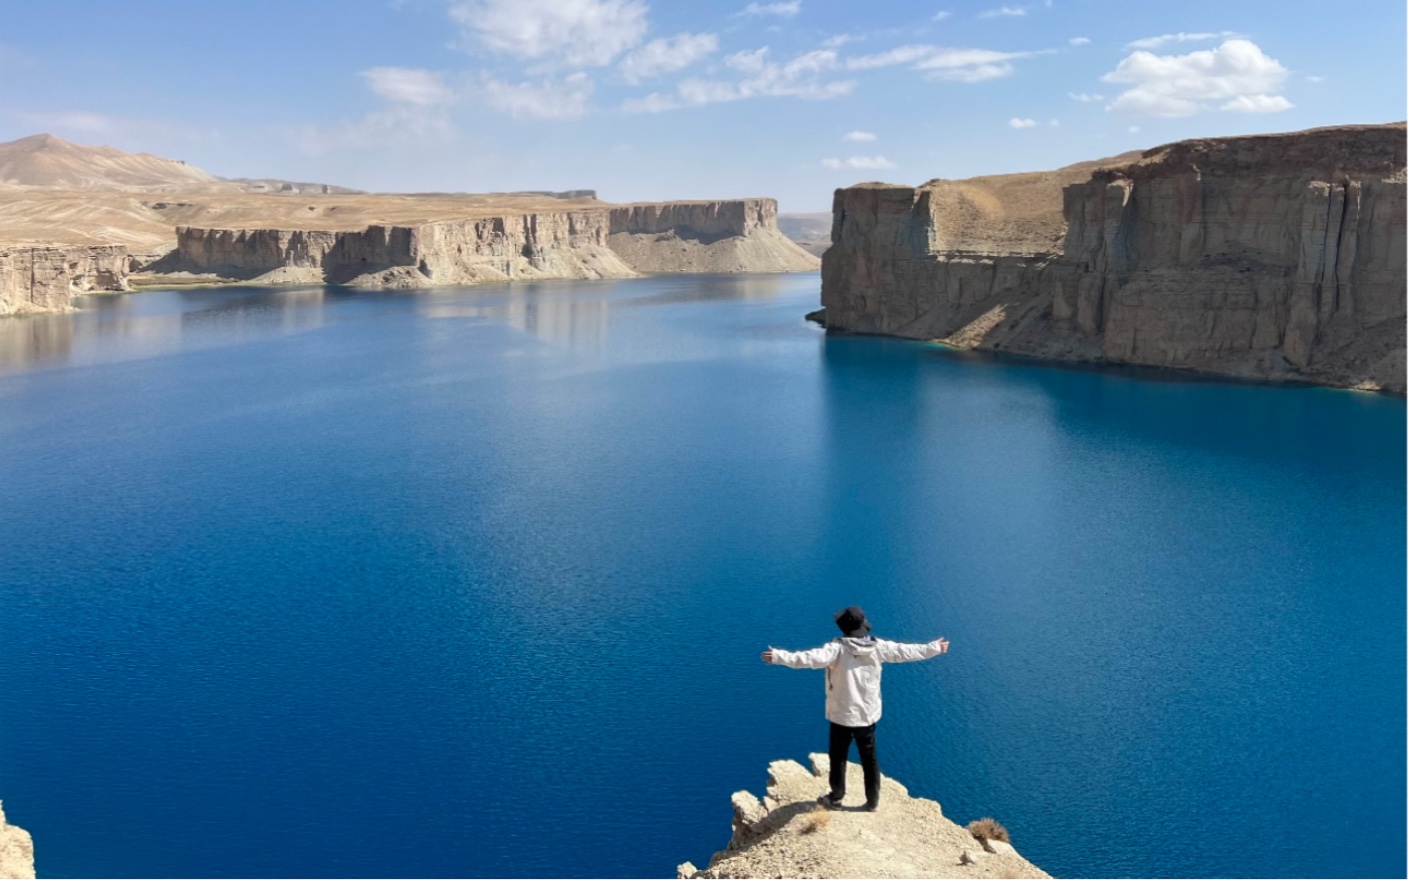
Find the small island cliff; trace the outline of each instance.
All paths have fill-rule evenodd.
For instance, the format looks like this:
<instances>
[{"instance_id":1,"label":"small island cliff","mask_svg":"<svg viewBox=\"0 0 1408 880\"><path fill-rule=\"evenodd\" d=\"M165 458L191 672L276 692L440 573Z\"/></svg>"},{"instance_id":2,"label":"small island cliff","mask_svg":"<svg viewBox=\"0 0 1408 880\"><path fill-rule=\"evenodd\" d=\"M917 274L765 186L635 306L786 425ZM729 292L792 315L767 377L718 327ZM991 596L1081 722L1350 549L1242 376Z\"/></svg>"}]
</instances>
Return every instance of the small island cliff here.
<instances>
[{"instance_id":1,"label":"small island cliff","mask_svg":"<svg viewBox=\"0 0 1408 880\"><path fill-rule=\"evenodd\" d=\"M869 183L835 191L831 245L822 258L822 319L829 329L941 341L952 345L1054 360L1175 368L1244 379L1303 382L1403 394L1405 389L1405 250L1405 124L1325 128L1286 134L1188 140L1109 160L1038 176L1053 184L1041 192L1022 175L1027 204L1003 199L1002 177L957 181L938 180L916 187Z\"/></svg>"},{"instance_id":2,"label":"small island cliff","mask_svg":"<svg viewBox=\"0 0 1408 880\"><path fill-rule=\"evenodd\" d=\"M1049 875L1020 855L1009 843L999 839L978 840L969 830L946 817L937 801L912 797L904 786L887 776L882 779L880 809L871 813L852 809L824 810L815 801L828 791L829 756L821 753L810 754L811 771L791 759L771 762L767 790L762 800L745 790L732 794L733 832L726 849L715 853L704 870L687 861L677 867L677 878L860 877L883 878L962 877L1045 878ZM861 766L847 763L848 788L859 792L863 787Z\"/></svg>"}]
</instances>

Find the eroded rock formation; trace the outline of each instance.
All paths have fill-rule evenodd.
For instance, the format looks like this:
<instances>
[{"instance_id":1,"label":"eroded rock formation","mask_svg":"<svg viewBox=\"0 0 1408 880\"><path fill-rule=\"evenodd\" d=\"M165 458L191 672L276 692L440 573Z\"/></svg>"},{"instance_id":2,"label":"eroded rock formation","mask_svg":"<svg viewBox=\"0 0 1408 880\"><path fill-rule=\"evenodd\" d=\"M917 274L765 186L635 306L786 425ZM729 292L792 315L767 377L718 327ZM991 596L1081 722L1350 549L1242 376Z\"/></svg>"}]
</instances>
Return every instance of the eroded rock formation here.
<instances>
[{"instance_id":1,"label":"eroded rock formation","mask_svg":"<svg viewBox=\"0 0 1408 880\"><path fill-rule=\"evenodd\" d=\"M129 260L126 249L120 246L72 247L33 247L0 245L0 316L69 310L73 294L98 290L109 291L126 290Z\"/></svg>"},{"instance_id":2,"label":"eroded rock formation","mask_svg":"<svg viewBox=\"0 0 1408 880\"><path fill-rule=\"evenodd\" d=\"M823 260L822 299L828 328L928 339L1040 357L1182 368L1244 378L1302 381L1403 393L1405 362L1405 125L1323 128L1293 134L1192 140L1150 150L1137 160L1096 169L1087 180L1064 187L1064 246L1048 249L960 250L949 246L950 206L942 188L866 184L835 192L832 243Z\"/></svg>"},{"instance_id":3,"label":"eroded rock formation","mask_svg":"<svg viewBox=\"0 0 1408 880\"><path fill-rule=\"evenodd\" d=\"M658 272L772 272L813 270L819 263L782 236L776 229L776 204L771 198L732 201L649 204L520 214L409 225L373 225L361 230L241 229L177 228L177 248L160 269L244 280L320 282L396 287L414 287L553 278L611 278Z\"/></svg>"},{"instance_id":4,"label":"eroded rock formation","mask_svg":"<svg viewBox=\"0 0 1408 880\"><path fill-rule=\"evenodd\" d=\"M980 877L1043 878L1049 875L1020 856L1007 842L989 841L989 851L964 828L947 818L936 801L911 797L905 787L889 777L883 778L880 808L872 813L853 810L821 811L815 799L828 791L829 758L823 754L811 754L811 772L792 760L772 762L766 793L761 800L745 790L733 794L733 833L726 849L715 853L704 871L687 862L677 868L679 878L846 877L910 878L917 877ZM863 789L861 766L851 763L848 768L848 790L858 792Z\"/></svg>"},{"instance_id":5,"label":"eroded rock formation","mask_svg":"<svg viewBox=\"0 0 1408 880\"><path fill-rule=\"evenodd\" d=\"M15 878L15 880L31 880L35 877L34 850L31 835L23 829L7 823L2 805L0 808L0 878Z\"/></svg>"}]
</instances>

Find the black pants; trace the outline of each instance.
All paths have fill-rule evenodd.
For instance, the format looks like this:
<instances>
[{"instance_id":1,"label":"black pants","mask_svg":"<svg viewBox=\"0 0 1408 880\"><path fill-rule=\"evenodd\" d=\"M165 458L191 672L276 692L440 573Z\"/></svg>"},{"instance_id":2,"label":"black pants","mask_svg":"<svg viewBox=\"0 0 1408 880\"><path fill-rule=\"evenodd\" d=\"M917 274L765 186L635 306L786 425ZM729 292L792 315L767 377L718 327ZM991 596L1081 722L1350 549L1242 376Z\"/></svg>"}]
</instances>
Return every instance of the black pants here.
<instances>
[{"instance_id":1,"label":"black pants","mask_svg":"<svg viewBox=\"0 0 1408 880\"><path fill-rule=\"evenodd\" d=\"M831 797L838 802L844 798L846 787L846 770L851 739L855 739L864 775L864 784L867 804L879 804L881 777L876 753L875 724L863 727L848 727L831 722L830 727L829 749Z\"/></svg>"}]
</instances>

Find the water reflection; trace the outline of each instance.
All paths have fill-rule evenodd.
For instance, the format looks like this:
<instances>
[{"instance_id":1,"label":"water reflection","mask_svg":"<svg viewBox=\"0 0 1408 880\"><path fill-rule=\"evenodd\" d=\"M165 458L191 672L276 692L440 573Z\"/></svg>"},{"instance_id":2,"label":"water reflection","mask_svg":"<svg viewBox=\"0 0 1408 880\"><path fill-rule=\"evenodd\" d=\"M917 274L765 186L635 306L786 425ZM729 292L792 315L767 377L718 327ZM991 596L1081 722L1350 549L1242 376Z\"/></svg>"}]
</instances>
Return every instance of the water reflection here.
<instances>
[{"instance_id":1,"label":"water reflection","mask_svg":"<svg viewBox=\"0 0 1408 880\"><path fill-rule=\"evenodd\" d=\"M310 287L278 290L255 288L214 288L143 292L138 294L85 296L74 299L80 310L69 314L0 318L0 374L12 374L35 368L113 362L168 354L187 349L233 344L258 337L300 332L324 325L327 288Z\"/></svg>"},{"instance_id":2,"label":"water reflection","mask_svg":"<svg viewBox=\"0 0 1408 880\"><path fill-rule=\"evenodd\" d=\"M73 366L158 356L186 349L235 344L266 336L301 332L323 326L335 313L339 320L408 307L424 317L490 319L558 346L598 354L606 349L612 309L733 301L764 302L792 293L801 279L794 275L718 275L710 276L660 276L632 281L559 281L432 290L408 293L321 287L281 288L235 286L142 291L130 294L81 296L74 300L80 311L69 314L0 319L0 376L42 367Z\"/></svg>"}]
</instances>

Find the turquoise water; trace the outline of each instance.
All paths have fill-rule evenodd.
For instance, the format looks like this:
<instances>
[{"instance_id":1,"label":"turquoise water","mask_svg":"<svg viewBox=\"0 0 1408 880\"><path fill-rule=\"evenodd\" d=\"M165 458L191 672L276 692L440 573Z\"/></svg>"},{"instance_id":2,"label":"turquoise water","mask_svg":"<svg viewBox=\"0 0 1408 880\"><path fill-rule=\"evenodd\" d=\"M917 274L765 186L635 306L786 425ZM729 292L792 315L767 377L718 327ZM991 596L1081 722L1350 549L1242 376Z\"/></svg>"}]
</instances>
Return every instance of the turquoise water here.
<instances>
[{"instance_id":1,"label":"turquoise water","mask_svg":"<svg viewBox=\"0 0 1408 880\"><path fill-rule=\"evenodd\" d=\"M824 335L800 319L818 301L816 276L642 279L401 293L231 288L93 298L78 315L0 323L0 792L11 820L35 833L40 876L668 876L686 858L701 865L728 840L731 791L763 788L768 761L825 749L821 674L763 667L762 647L807 648L832 637L831 611L860 603L886 638L953 641L950 656L886 673L881 767L960 822L996 815L1023 854L1056 876L1403 876L1405 865L1405 413L1403 400L1316 389L1242 386L969 358L913 342Z\"/></svg>"}]
</instances>

